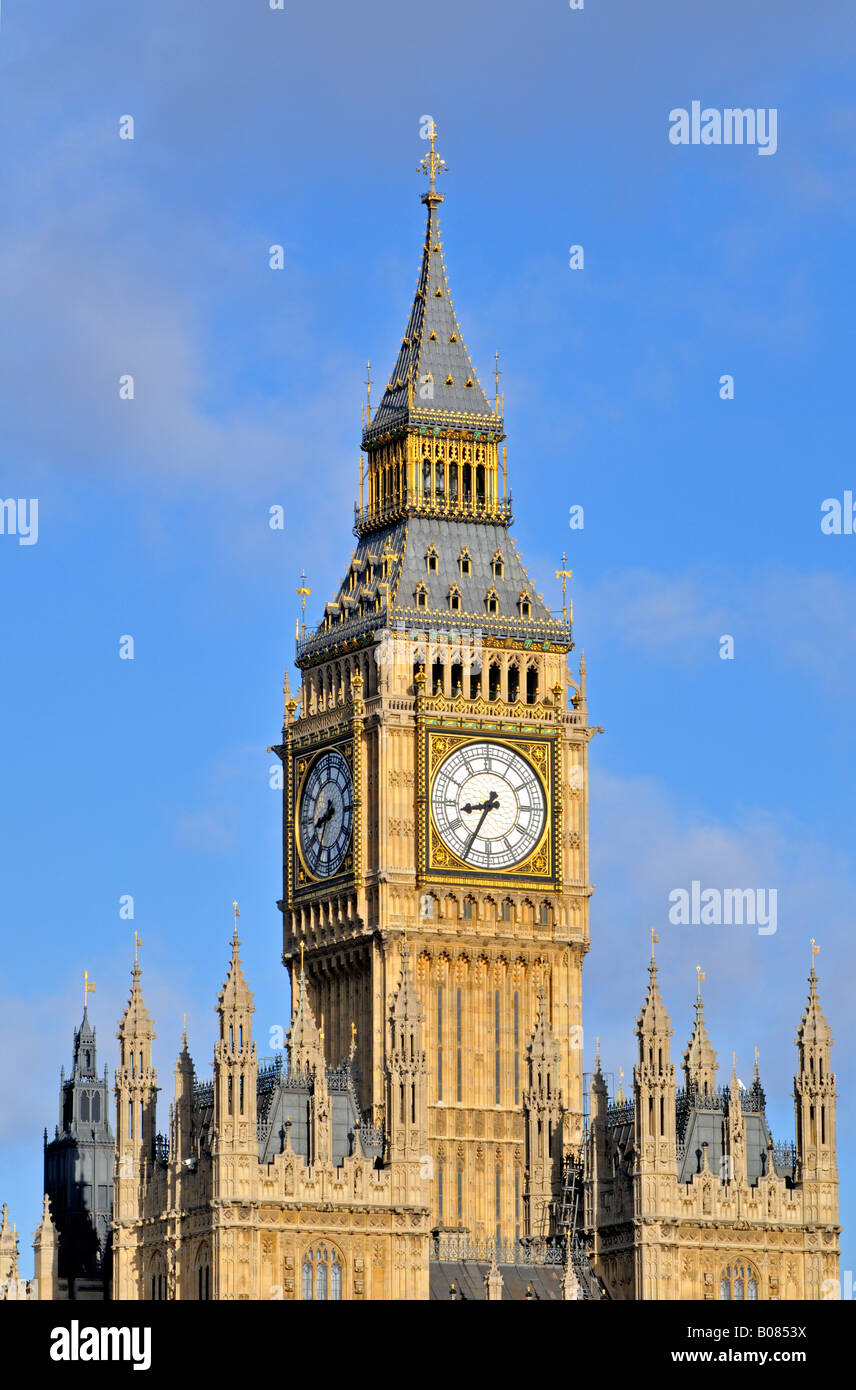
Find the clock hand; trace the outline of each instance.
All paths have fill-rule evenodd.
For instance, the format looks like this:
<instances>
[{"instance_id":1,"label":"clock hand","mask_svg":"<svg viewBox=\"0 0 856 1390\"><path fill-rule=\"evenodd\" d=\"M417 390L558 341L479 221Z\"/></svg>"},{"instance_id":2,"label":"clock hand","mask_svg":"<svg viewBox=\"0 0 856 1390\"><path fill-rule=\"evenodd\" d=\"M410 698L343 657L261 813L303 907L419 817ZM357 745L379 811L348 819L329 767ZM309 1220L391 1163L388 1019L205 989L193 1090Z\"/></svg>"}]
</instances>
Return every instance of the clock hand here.
<instances>
[{"instance_id":1,"label":"clock hand","mask_svg":"<svg viewBox=\"0 0 856 1390\"><path fill-rule=\"evenodd\" d=\"M491 791L488 800L479 807L473 807L472 809L481 809L482 813L478 823L472 833L463 853L463 858L466 859L486 817L490 811L499 807L500 803L495 791ZM468 807L464 807L463 810L466 811Z\"/></svg>"},{"instance_id":2,"label":"clock hand","mask_svg":"<svg viewBox=\"0 0 856 1390\"><path fill-rule=\"evenodd\" d=\"M334 804L332 800L328 802L327 809L315 824L316 833L320 830L319 839L321 845L323 846L324 840L324 828L335 812Z\"/></svg>"}]
</instances>

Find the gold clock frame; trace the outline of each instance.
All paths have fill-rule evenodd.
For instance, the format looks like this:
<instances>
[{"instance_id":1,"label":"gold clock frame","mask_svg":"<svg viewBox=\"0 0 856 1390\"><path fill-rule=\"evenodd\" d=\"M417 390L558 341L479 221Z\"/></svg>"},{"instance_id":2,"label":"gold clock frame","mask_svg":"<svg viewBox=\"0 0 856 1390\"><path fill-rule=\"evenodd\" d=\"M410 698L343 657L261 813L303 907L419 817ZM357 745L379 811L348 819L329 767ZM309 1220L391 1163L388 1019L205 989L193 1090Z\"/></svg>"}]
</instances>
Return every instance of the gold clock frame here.
<instances>
[{"instance_id":1,"label":"gold clock frame","mask_svg":"<svg viewBox=\"0 0 856 1390\"><path fill-rule=\"evenodd\" d=\"M419 877L421 881L441 879L477 886L494 884L498 881L544 885L556 883L558 875L558 819L555 808L556 766L555 738L548 735L513 735L485 728L456 731L446 728L425 727L420 731L419 786L420 813L418 817L419 834L418 855ZM433 783L439 767L460 746L486 742L503 746L526 759L541 785L545 800L546 816L544 829L535 848L520 862L507 868L480 870L464 862L444 843L434 822L431 806Z\"/></svg>"},{"instance_id":2,"label":"gold clock frame","mask_svg":"<svg viewBox=\"0 0 856 1390\"><path fill-rule=\"evenodd\" d=\"M294 897L330 886L339 886L343 880L353 880L357 839L357 819L359 808L354 740L350 737L330 739L309 749L292 750L292 785L294 789L291 806L290 823L292 858L292 892ZM337 873L327 876L316 876L309 868L304 858L300 842L299 807L304 788L313 767L322 754L337 751L348 765L352 781L352 822L350 843Z\"/></svg>"}]
</instances>

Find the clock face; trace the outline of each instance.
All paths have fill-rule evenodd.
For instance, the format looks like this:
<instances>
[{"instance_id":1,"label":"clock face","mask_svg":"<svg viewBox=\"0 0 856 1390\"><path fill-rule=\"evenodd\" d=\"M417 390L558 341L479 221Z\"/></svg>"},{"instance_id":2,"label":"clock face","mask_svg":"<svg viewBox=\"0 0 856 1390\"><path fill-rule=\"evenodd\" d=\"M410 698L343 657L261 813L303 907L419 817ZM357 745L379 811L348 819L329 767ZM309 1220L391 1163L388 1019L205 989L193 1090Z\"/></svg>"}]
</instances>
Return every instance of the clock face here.
<instances>
[{"instance_id":1,"label":"clock face","mask_svg":"<svg viewBox=\"0 0 856 1390\"><path fill-rule=\"evenodd\" d=\"M298 815L301 854L307 867L314 876L321 878L331 877L340 868L351 840L353 825L353 784L350 770L344 757L336 750L321 753L311 767L302 791Z\"/></svg>"},{"instance_id":2,"label":"clock face","mask_svg":"<svg viewBox=\"0 0 856 1390\"><path fill-rule=\"evenodd\" d=\"M546 802L543 787L530 763L512 748L492 742L473 742L460 747L446 758L437 771L432 789L431 804L437 830L445 846L468 865L487 871L508 869L526 858L536 847L542 836L546 822Z\"/></svg>"}]
</instances>

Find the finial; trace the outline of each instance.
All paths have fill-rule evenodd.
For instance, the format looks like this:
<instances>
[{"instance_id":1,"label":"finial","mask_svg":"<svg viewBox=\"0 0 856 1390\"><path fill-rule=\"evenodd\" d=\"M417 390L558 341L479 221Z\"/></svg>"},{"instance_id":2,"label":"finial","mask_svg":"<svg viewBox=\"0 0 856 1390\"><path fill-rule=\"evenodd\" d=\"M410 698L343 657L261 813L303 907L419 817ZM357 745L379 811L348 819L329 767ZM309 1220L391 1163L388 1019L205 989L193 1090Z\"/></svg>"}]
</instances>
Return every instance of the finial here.
<instances>
[{"instance_id":1,"label":"finial","mask_svg":"<svg viewBox=\"0 0 856 1390\"><path fill-rule=\"evenodd\" d=\"M596 1052L595 1067L596 1071L600 1071L600 1041L599 1036L596 1036Z\"/></svg>"},{"instance_id":2,"label":"finial","mask_svg":"<svg viewBox=\"0 0 856 1390\"><path fill-rule=\"evenodd\" d=\"M435 151L435 142L437 133L436 122L431 122L430 149L419 163L418 170L425 173L429 179L429 188L428 193L424 195L422 200L430 205L438 203L443 200L443 195L438 193L436 189L436 177L443 172L448 172L448 167L445 162Z\"/></svg>"},{"instance_id":3,"label":"finial","mask_svg":"<svg viewBox=\"0 0 856 1390\"><path fill-rule=\"evenodd\" d=\"M624 1073L623 1068L619 1065L619 1084L618 1091L616 1095L616 1104L625 1104L625 1097L623 1089L623 1083Z\"/></svg>"},{"instance_id":4,"label":"finial","mask_svg":"<svg viewBox=\"0 0 856 1390\"><path fill-rule=\"evenodd\" d=\"M562 608L563 616L563 620L567 622L567 610L566 595L567 579L572 577L573 571L566 568L567 560L565 552L563 551L561 562L562 567L555 572L557 578L561 578L562 582L562 592L563 604Z\"/></svg>"},{"instance_id":5,"label":"finial","mask_svg":"<svg viewBox=\"0 0 856 1390\"><path fill-rule=\"evenodd\" d=\"M352 1018L350 1026L351 1032L351 1039L349 1055L352 1060L356 1053L356 1039L357 1033L356 1024Z\"/></svg>"},{"instance_id":6,"label":"finial","mask_svg":"<svg viewBox=\"0 0 856 1390\"><path fill-rule=\"evenodd\" d=\"M659 939L655 932L655 930L652 926L650 930L651 942L651 964L650 968L656 968L656 964L654 947L658 943Z\"/></svg>"},{"instance_id":7,"label":"finial","mask_svg":"<svg viewBox=\"0 0 856 1390\"><path fill-rule=\"evenodd\" d=\"M88 971L84 970L84 1015L87 1011L87 1004L88 994L94 993L96 989L95 984L89 981Z\"/></svg>"},{"instance_id":8,"label":"finial","mask_svg":"<svg viewBox=\"0 0 856 1390\"><path fill-rule=\"evenodd\" d=\"M811 938L811 977L815 978L814 957L820 952L820 948L816 943L815 938Z\"/></svg>"},{"instance_id":9,"label":"finial","mask_svg":"<svg viewBox=\"0 0 856 1390\"><path fill-rule=\"evenodd\" d=\"M135 929L134 933L135 947L135 956L134 967L135 971L138 970L138 956L142 938Z\"/></svg>"},{"instance_id":10,"label":"finial","mask_svg":"<svg viewBox=\"0 0 856 1390\"><path fill-rule=\"evenodd\" d=\"M306 599L311 593L311 588L307 585L306 580L305 567L301 572L301 582L296 591L297 596L301 598L302 630L300 635L305 635L305 615Z\"/></svg>"},{"instance_id":11,"label":"finial","mask_svg":"<svg viewBox=\"0 0 856 1390\"><path fill-rule=\"evenodd\" d=\"M759 1049L757 1045L754 1046L754 1080L757 1084L759 1080Z\"/></svg>"},{"instance_id":12,"label":"finial","mask_svg":"<svg viewBox=\"0 0 856 1390\"><path fill-rule=\"evenodd\" d=\"M367 425L371 422L371 391L372 381L370 373L371 363L367 360L367 377L364 384L366 385L367 389L366 420Z\"/></svg>"},{"instance_id":13,"label":"finial","mask_svg":"<svg viewBox=\"0 0 856 1390\"><path fill-rule=\"evenodd\" d=\"M499 352L495 350L495 414L498 418L500 413L499 404L499 377L503 374L499 368Z\"/></svg>"},{"instance_id":14,"label":"finial","mask_svg":"<svg viewBox=\"0 0 856 1390\"><path fill-rule=\"evenodd\" d=\"M697 1007L700 1007L702 1002L701 995L701 982L706 979L706 975L699 964L696 966L697 980Z\"/></svg>"},{"instance_id":15,"label":"finial","mask_svg":"<svg viewBox=\"0 0 856 1390\"><path fill-rule=\"evenodd\" d=\"M186 1023L187 1015L185 1011L183 1014L183 1025L182 1042L184 1047L186 1048L187 1042L187 1034Z\"/></svg>"},{"instance_id":16,"label":"finial","mask_svg":"<svg viewBox=\"0 0 856 1390\"><path fill-rule=\"evenodd\" d=\"M304 953L305 945L303 940L301 940L300 945L300 970L301 978L304 974Z\"/></svg>"},{"instance_id":17,"label":"finial","mask_svg":"<svg viewBox=\"0 0 856 1390\"><path fill-rule=\"evenodd\" d=\"M324 1021L324 1014L322 1010L320 1017L319 1039L322 1053L324 1049L325 1030Z\"/></svg>"},{"instance_id":18,"label":"finial","mask_svg":"<svg viewBox=\"0 0 856 1390\"><path fill-rule=\"evenodd\" d=\"M237 900L233 900L234 921L233 934L233 941L237 946L238 942L238 932L237 923L240 912Z\"/></svg>"}]
</instances>

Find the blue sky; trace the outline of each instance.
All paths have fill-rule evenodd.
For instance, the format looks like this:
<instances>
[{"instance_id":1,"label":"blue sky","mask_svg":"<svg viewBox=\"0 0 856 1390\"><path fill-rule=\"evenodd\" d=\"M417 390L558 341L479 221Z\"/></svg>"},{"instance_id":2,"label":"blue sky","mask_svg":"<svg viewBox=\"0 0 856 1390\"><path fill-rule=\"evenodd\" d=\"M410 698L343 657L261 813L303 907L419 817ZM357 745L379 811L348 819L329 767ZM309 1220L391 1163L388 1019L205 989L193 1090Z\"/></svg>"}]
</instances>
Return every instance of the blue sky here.
<instances>
[{"instance_id":1,"label":"blue sky","mask_svg":"<svg viewBox=\"0 0 856 1390\"><path fill-rule=\"evenodd\" d=\"M598 1033L606 1069L630 1073L652 924L678 1063L690 1030L696 963L704 965L707 1026L726 1073L733 1048L744 1080L757 1043L776 1140L793 1138L793 1035L805 1002L810 936L818 938L822 998L836 1038L844 1261L854 1268L852 1166L856 1102L853 1056L853 718L856 537L821 534L821 501L855 487L851 442L856 24L846 4L722 3L713 11L667 3L436 5L426 12L372 0L360 7L245 4L10 4L0 27L0 114L5 190L0 210L0 494L39 499L38 544L0 535L0 581L4 595L0 831L4 945L0 967L0 1192L23 1234L23 1268L41 1204L41 1130L55 1124L58 1082L81 1011L84 967L98 984L90 1009L110 1072L137 927L166 1113L184 1009L197 1066L208 1066L236 896L261 1053L289 1011L280 955L280 796L268 786L283 670L292 661L297 577L305 565L316 615L348 563L366 358L381 386L394 361L415 284L423 229L420 117L433 115L449 168L441 217L451 288L474 363L486 385L499 349L518 544L548 602L562 601L553 573L568 552L578 645L587 651L591 719L607 731L592 743L592 945L585 972L586 1065ZM691 884L778 889L778 932L669 926L667 893ZM692 104L777 109L778 151L669 144L669 111ZM118 378L134 375L135 401L119 401ZM585 506L585 530L568 529L570 505ZM134 895L135 922L119 919L120 895ZM569 269L569 245L584 245L585 269ZM134 662L118 659L121 635L134 635ZM285 506L285 530L268 528L271 505ZM268 268L273 243L286 247L283 272ZM734 636L735 660L719 659L719 637ZM119 140L119 118L131 114L136 138ZM734 401L718 397L724 373L734 376Z\"/></svg>"}]
</instances>

